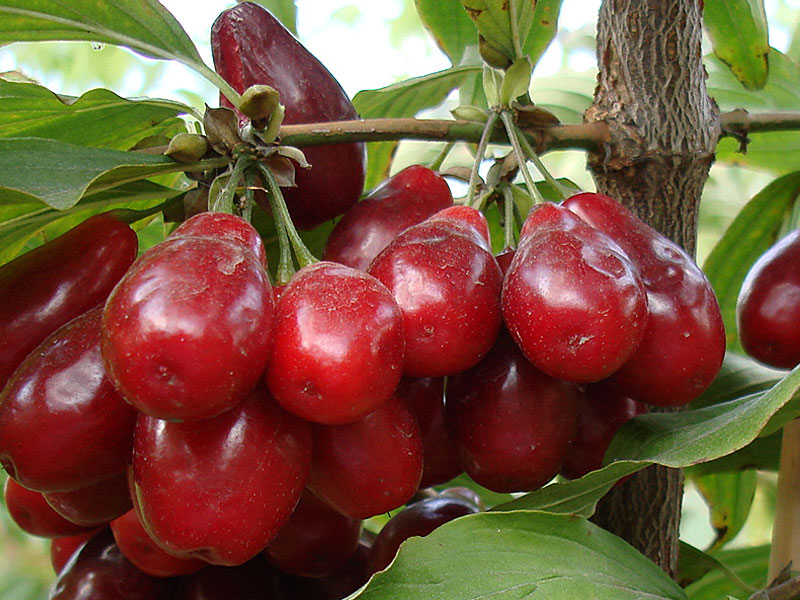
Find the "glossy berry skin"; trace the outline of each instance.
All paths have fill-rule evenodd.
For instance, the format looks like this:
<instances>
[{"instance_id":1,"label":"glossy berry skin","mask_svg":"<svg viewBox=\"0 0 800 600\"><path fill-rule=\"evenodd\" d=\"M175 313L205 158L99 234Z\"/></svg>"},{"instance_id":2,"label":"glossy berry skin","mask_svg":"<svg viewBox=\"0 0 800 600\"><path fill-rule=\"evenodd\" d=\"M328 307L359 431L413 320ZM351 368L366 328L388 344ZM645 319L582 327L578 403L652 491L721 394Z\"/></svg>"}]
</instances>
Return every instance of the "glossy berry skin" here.
<instances>
[{"instance_id":1,"label":"glossy berry skin","mask_svg":"<svg viewBox=\"0 0 800 600\"><path fill-rule=\"evenodd\" d=\"M267 546L265 553L271 564L285 573L302 577L317 578L329 575L345 566L358 547L361 530L361 521L339 513L317 498L309 491L305 491L289 520Z\"/></svg>"},{"instance_id":2,"label":"glossy berry skin","mask_svg":"<svg viewBox=\"0 0 800 600\"><path fill-rule=\"evenodd\" d=\"M390 519L379 533L372 547L369 565L370 572L376 572L385 569L394 558L401 544L407 539L413 536L424 537L441 525L454 519L465 515L479 513L478 507L462 498L450 497L433 497L409 505Z\"/></svg>"},{"instance_id":3,"label":"glossy berry skin","mask_svg":"<svg viewBox=\"0 0 800 600\"><path fill-rule=\"evenodd\" d=\"M110 531L106 529L95 535L71 558L60 574L49 596L50 600L108 600L112 598L116 600L172 600L174 596L174 582L170 580L154 578L141 571L124 557L115 543Z\"/></svg>"},{"instance_id":4,"label":"glossy berry skin","mask_svg":"<svg viewBox=\"0 0 800 600\"><path fill-rule=\"evenodd\" d=\"M50 546L50 558L51 564L56 575L60 573L69 561L73 554L87 542L91 537L97 533L97 530L91 530L74 536L60 537L51 539Z\"/></svg>"},{"instance_id":5,"label":"glossy berry skin","mask_svg":"<svg viewBox=\"0 0 800 600\"><path fill-rule=\"evenodd\" d=\"M60 236L0 267L0 296L3 300L3 312L0 318L0 389L29 353L55 330L103 301L136 258L138 243L136 235L128 225L107 214L92 217Z\"/></svg>"},{"instance_id":6,"label":"glossy berry skin","mask_svg":"<svg viewBox=\"0 0 800 600\"><path fill-rule=\"evenodd\" d=\"M424 222L408 229L400 235L375 258L368 272L387 286L394 296L403 314L406 344L404 375L412 377L437 377L460 372L473 366L488 352L500 328L500 294L502 275L493 255L475 242L472 236L462 234L444 219L432 223Z\"/></svg>"},{"instance_id":7,"label":"glossy berry skin","mask_svg":"<svg viewBox=\"0 0 800 600\"><path fill-rule=\"evenodd\" d=\"M573 480L602 467L605 454L614 436L622 425L633 417L648 412L645 405L621 394L611 385L606 382L595 383L584 388L577 433L565 458L560 474Z\"/></svg>"},{"instance_id":8,"label":"glossy berry skin","mask_svg":"<svg viewBox=\"0 0 800 600\"><path fill-rule=\"evenodd\" d=\"M495 492L530 491L541 487L558 473L577 428L579 412L579 392L573 384L551 378L538 370L529 362L507 334L502 334L490 354L473 369L450 378L447 385L445 421L450 436L467 474L477 483Z\"/></svg>"},{"instance_id":9,"label":"glossy berry skin","mask_svg":"<svg viewBox=\"0 0 800 600\"><path fill-rule=\"evenodd\" d=\"M136 412L116 391L107 376L103 365L100 348L101 307L96 307L57 330L26 358L0 395L0 461L8 473L28 488L46 492L66 491L90 485L124 471L131 455Z\"/></svg>"},{"instance_id":10,"label":"glossy berry skin","mask_svg":"<svg viewBox=\"0 0 800 600\"><path fill-rule=\"evenodd\" d=\"M585 383L605 379L620 368L636 349L644 333L648 315L645 289L630 261L621 249L606 235L591 227L567 209L551 203L545 203L533 207L523 229L520 244L504 279L502 297L503 318L508 330L527 358L538 368L552 377L578 383Z\"/></svg>"},{"instance_id":11,"label":"glossy berry skin","mask_svg":"<svg viewBox=\"0 0 800 600\"><path fill-rule=\"evenodd\" d=\"M714 292L702 271L681 248L637 218L614 200L601 194L583 193L567 199L563 204L591 225L609 235L625 252L640 275L648 296L648 321L642 342L627 362L611 377L621 392L639 401L660 406L684 405L700 395L710 384L720 369L725 351L724 325Z\"/></svg>"},{"instance_id":12,"label":"glossy berry skin","mask_svg":"<svg viewBox=\"0 0 800 600\"><path fill-rule=\"evenodd\" d=\"M66 520L49 506L41 493L25 489L9 477L4 484L4 497L6 509L14 522L24 531L31 535L39 537L54 538L77 535L94 529L81 526Z\"/></svg>"},{"instance_id":13,"label":"glossy berry skin","mask_svg":"<svg viewBox=\"0 0 800 600\"><path fill-rule=\"evenodd\" d=\"M314 455L308 485L312 492L339 512L354 518L363 519L392 510L408 501L417 490L422 473L423 459L422 443L419 430L414 418L402 401L393 397L374 412L353 423L336 426L314 425Z\"/></svg>"},{"instance_id":14,"label":"glossy berry skin","mask_svg":"<svg viewBox=\"0 0 800 600\"><path fill-rule=\"evenodd\" d=\"M429 223L443 223L459 233L473 240L477 245L490 252L491 244L488 221L482 212L472 207L461 205L455 205L441 210L425 220Z\"/></svg>"},{"instance_id":15,"label":"glossy berry skin","mask_svg":"<svg viewBox=\"0 0 800 600\"><path fill-rule=\"evenodd\" d=\"M767 365L777 368L791 369L800 362L800 264L800 230L794 230L763 254L750 269L742 285L737 303L737 324L740 341L744 349L750 356Z\"/></svg>"},{"instance_id":16,"label":"glossy berry skin","mask_svg":"<svg viewBox=\"0 0 800 600\"><path fill-rule=\"evenodd\" d=\"M344 264L365 272L374 258L398 235L407 228L419 223L440 210L453 205L453 199L448 185L444 178L423 165L412 165L399 172L382 183L344 214L331 232L326 242L323 259Z\"/></svg>"},{"instance_id":17,"label":"glossy berry skin","mask_svg":"<svg viewBox=\"0 0 800 600\"><path fill-rule=\"evenodd\" d=\"M211 28L211 40L215 69L239 94L252 85L265 84L276 89L285 108L284 124L295 124L357 119L358 115L344 90L322 64L298 42L282 24L259 4L245 2L221 13ZM295 225L302 229L309 229L346 211L357 201L363 189L365 173L365 146L361 142L304 148L303 152L312 169L296 169L296 188L284 188L283 193ZM223 97L222 105L231 106Z\"/></svg>"},{"instance_id":18,"label":"glossy berry skin","mask_svg":"<svg viewBox=\"0 0 800 600\"><path fill-rule=\"evenodd\" d=\"M102 352L108 374L117 389L139 411L158 418L178 421L210 418L234 406L252 390L262 373L269 355L274 300L266 269L242 244L209 237L178 237L168 239L142 255L110 295L103 314Z\"/></svg>"},{"instance_id":19,"label":"glossy berry skin","mask_svg":"<svg viewBox=\"0 0 800 600\"><path fill-rule=\"evenodd\" d=\"M209 237L237 243L250 250L262 265L267 265L267 257L264 244L257 230L249 223L240 217L231 214L215 212L204 212L190 218L179 226L170 234L170 238L189 237Z\"/></svg>"},{"instance_id":20,"label":"glossy berry skin","mask_svg":"<svg viewBox=\"0 0 800 600\"><path fill-rule=\"evenodd\" d=\"M71 522L87 527L98 527L107 524L132 508L126 474L123 470L117 475L85 487L63 492L56 492L43 494L46 501L56 512Z\"/></svg>"},{"instance_id":21,"label":"glossy berry skin","mask_svg":"<svg viewBox=\"0 0 800 600\"><path fill-rule=\"evenodd\" d=\"M197 559L182 559L168 554L153 542L152 538L148 535L137 516L135 510L132 509L111 522L110 527L117 545L122 554L140 570L154 577L170 577L194 573L207 566L207 562Z\"/></svg>"},{"instance_id":22,"label":"glossy berry skin","mask_svg":"<svg viewBox=\"0 0 800 600\"><path fill-rule=\"evenodd\" d=\"M402 378L394 395L403 400L414 416L420 428L423 446L423 474L419 486L422 489L445 483L464 471L448 436L444 423L444 378Z\"/></svg>"},{"instance_id":23,"label":"glossy berry skin","mask_svg":"<svg viewBox=\"0 0 800 600\"><path fill-rule=\"evenodd\" d=\"M402 315L396 302L384 285L369 275L338 263L323 261L300 270L285 288L277 307L272 337L273 349L265 379L275 399L287 410L309 421L327 424L341 424L355 421L376 409L390 397L401 376L405 345Z\"/></svg>"},{"instance_id":24,"label":"glossy berry skin","mask_svg":"<svg viewBox=\"0 0 800 600\"><path fill-rule=\"evenodd\" d=\"M289 518L304 488L311 460L311 427L278 407L266 391L258 388L244 402L216 418L192 423L171 423L141 414L137 423L131 474L134 505L145 529L162 549L180 558L198 558L214 564L230 566L244 563L260 552Z\"/></svg>"}]
</instances>

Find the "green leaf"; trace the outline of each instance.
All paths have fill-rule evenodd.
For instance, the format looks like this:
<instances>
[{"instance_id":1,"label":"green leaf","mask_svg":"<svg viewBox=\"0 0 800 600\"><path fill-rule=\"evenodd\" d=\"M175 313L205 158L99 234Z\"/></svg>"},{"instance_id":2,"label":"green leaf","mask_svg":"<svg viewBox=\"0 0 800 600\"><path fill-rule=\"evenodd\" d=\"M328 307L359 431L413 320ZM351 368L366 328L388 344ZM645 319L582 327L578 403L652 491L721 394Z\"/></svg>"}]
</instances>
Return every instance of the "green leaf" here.
<instances>
[{"instance_id":1,"label":"green leaf","mask_svg":"<svg viewBox=\"0 0 800 600\"><path fill-rule=\"evenodd\" d=\"M767 578L770 547L767 545L733 550L725 550L712 553L712 557L722 563L748 585L757 589L763 586ZM686 592L690 600L718 600L729 595L735 595L739 597L749 597L741 593L741 586L734 581L725 570L716 569L712 571L687 587Z\"/></svg>"},{"instance_id":2,"label":"green leaf","mask_svg":"<svg viewBox=\"0 0 800 600\"><path fill-rule=\"evenodd\" d=\"M7 210L7 206L0 206L0 264L4 264L19 255L44 242L60 235L94 214L118 208L137 210L146 210L181 192L149 181L138 181L84 197L75 207L64 211L56 210L39 203L15 206L23 209L22 213L12 216Z\"/></svg>"},{"instance_id":3,"label":"green leaf","mask_svg":"<svg viewBox=\"0 0 800 600\"><path fill-rule=\"evenodd\" d=\"M108 90L99 89L88 92L79 98L61 97L39 85L12 82L0 79L0 138L17 137L37 137L53 139L79 145L123 150L128 149L145 136L164 135L169 137L186 129L184 122L177 116L192 112L191 108L180 103L164 100L126 100Z\"/></svg>"},{"instance_id":4,"label":"green leaf","mask_svg":"<svg viewBox=\"0 0 800 600\"><path fill-rule=\"evenodd\" d=\"M757 91L745 90L723 62L714 56L707 56L704 60L709 77L708 90L723 112L742 108L752 112L795 111L800 104L800 66L785 55L771 48L769 56L770 76L765 87ZM746 154L739 153L739 141L732 138L723 138L717 146L717 161L740 165L747 165L780 174L797 171L797 154L800 149L800 132L771 132L751 134Z\"/></svg>"},{"instance_id":5,"label":"green leaf","mask_svg":"<svg viewBox=\"0 0 800 600\"><path fill-rule=\"evenodd\" d=\"M693 477L711 473L727 473L750 469L754 469L777 472L779 468L782 436L782 430L780 429L770 435L759 437L744 448L715 460L689 467L685 471L687 475Z\"/></svg>"},{"instance_id":6,"label":"green leaf","mask_svg":"<svg viewBox=\"0 0 800 600\"><path fill-rule=\"evenodd\" d=\"M732 72L745 88L755 90L763 88L767 80L769 69L768 61L769 47L767 20L763 0L705 0L703 12L703 21L713 45L716 56L728 66Z\"/></svg>"},{"instance_id":7,"label":"green leaf","mask_svg":"<svg viewBox=\"0 0 800 600\"><path fill-rule=\"evenodd\" d=\"M591 472L576 480L554 482L537 490L512 501L496 506L492 510L500 511L515 510L538 510L557 513L576 514L581 516L588 517L594 513L596 504L612 487L619 480L645 467L647 463L619 461L598 470Z\"/></svg>"},{"instance_id":8,"label":"green leaf","mask_svg":"<svg viewBox=\"0 0 800 600\"><path fill-rule=\"evenodd\" d=\"M188 170L192 165L177 163L164 156L114 150L83 147L58 141L38 138L0 138L0 172L5 173L0 186L0 203L17 202L24 197L28 203L38 199L54 209L63 210L74 206L84 195L118 186L127 182L144 179L157 175Z\"/></svg>"},{"instance_id":9,"label":"green leaf","mask_svg":"<svg viewBox=\"0 0 800 600\"><path fill-rule=\"evenodd\" d=\"M512 61L523 56L522 50L525 46L533 21L533 16L536 0L479 0L460 0L462 4L478 31L494 49Z\"/></svg>"},{"instance_id":10,"label":"green leaf","mask_svg":"<svg viewBox=\"0 0 800 600\"><path fill-rule=\"evenodd\" d=\"M743 208L714 247L703 265L703 269L712 285L720 305L725 326L728 348L740 349L736 326L736 303L743 280L753 264L776 240L786 215L800 194L800 172L794 172L775 180L753 197Z\"/></svg>"},{"instance_id":11,"label":"green leaf","mask_svg":"<svg viewBox=\"0 0 800 600\"><path fill-rule=\"evenodd\" d=\"M297 37L297 9L295 0L254 0L263 6L268 10L288 29ZM240 3L246 0L236 0Z\"/></svg>"},{"instance_id":12,"label":"green leaf","mask_svg":"<svg viewBox=\"0 0 800 600\"><path fill-rule=\"evenodd\" d=\"M561 7L562 0L538 0L534 12L532 26L528 35L527 41L523 47L523 54L529 57L534 67L557 34L557 25Z\"/></svg>"},{"instance_id":13,"label":"green leaf","mask_svg":"<svg viewBox=\"0 0 800 600\"><path fill-rule=\"evenodd\" d=\"M366 587L348 598L363 600L521 600L525 598L544 598L551 600L590 598L596 600L685 599L683 591L657 567L621 539L579 517L530 511L475 514L450 521L423 538L414 537L404 542L394 562L386 571L377 573Z\"/></svg>"},{"instance_id":14,"label":"green leaf","mask_svg":"<svg viewBox=\"0 0 800 600\"><path fill-rule=\"evenodd\" d=\"M453 65L463 64L466 50L469 46L477 46L478 40L475 26L461 5L460 0L415 0L416 9L420 19L439 47L448 57Z\"/></svg>"},{"instance_id":15,"label":"green leaf","mask_svg":"<svg viewBox=\"0 0 800 600\"><path fill-rule=\"evenodd\" d=\"M373 142L368 145L368 156L364 190L370 190L374 188L390 176L390 171L391 163L398 147L398 142L394 141L388 142Z\"/></svg>"},{"instance_id":16,"label":"green leaf","mask_svg":"<svg viewBox=\"0 0 800 600\"><path fill-rule=\"evenodd\" d=\"M457 67L410 79L375 90L364 90L357 93L353 100L354 107L363 118L400 117L413 117L421 110L435 106L443 102L451 91L469 76L482 71L480 66Z\"/></svg>"},{"instance_id":17,"label":"green leaf","mask_svg":"<svg viewBox=\"0 0 800 600\"><path fill-rule=\"evenodd\" d=\"M720 548L735 537L743 526L750 512L757 486L757 475L754 469L740 472L711 474L695 478L694 482L709 507L711 511L711 523L716 533L716 537L711 548Z\"/></svg>"},{"instance_id":18,"label":"green leaf","mask_svg":"<svg viewBox=\"0 0 800 600\"><path fill-rule=\"evenodd\" d=\"M515 61L506 71L503 77L499 93L501 106L510 106L511 102L522 95L527 93L530 85L532 72L532 65L529 58L525 57Z\"/></svg>"},{"instance_id":19,"label":"green leaf","mask_svg":"<svg viewBox=\"0 0 800 600\"><path fill-rule=\"evenodd\" d=\"M736 587L732 589L745 593L749 596L756 589L744 581L726 565L710 554L702 551L687 543L680 542L679 552L678 581L683 588L712 572L718 571L728 577L731 582Z\"/></svg>"},{"instance_id":20,"label":"green leaf","mask_svg":"<svg viewBox=\"0 0 800 600\"><path fill-rule=\"evenodd\" d=\"M771 417L792 398L800 386L800 366L792 371L766 393L752 395L702 408L673 413L654 413L638 416L624 424L612 442L605 459L652 461L669 467L683 467L719 458L742 448L754 440L769 422Z\"/></svg>"},{"instance_id":21,"label":"green leaf","mask_svg":"<svg viewBox=\"0 0 800 600\"><path fill-rule=\"evenodd\" d=\"M495 506L509 502L513 499L513 494L495 492L483 487L476 483L468 476L463 473L450 481L436 488L443 489L454 487L465 487L475 492L481 499L487 508L491 508Z\"/></svg>"},{"instance_id":22,"label":"green leaf","mask_svg":"<svg viewBox=\"0 0 800 600\"><path fill-rule=\"evenodd\" d=\"M156 0L116 0L112 2L98 2L94 0L72 0L65 2L58 0L0 0L0 44L22 41L83 41L107 43L127 47L147 57L178 61L197 71L221 89L230 89L228 85L211 69L203 62L195 46L176 19Z\"/></svg>"}]
</instances>

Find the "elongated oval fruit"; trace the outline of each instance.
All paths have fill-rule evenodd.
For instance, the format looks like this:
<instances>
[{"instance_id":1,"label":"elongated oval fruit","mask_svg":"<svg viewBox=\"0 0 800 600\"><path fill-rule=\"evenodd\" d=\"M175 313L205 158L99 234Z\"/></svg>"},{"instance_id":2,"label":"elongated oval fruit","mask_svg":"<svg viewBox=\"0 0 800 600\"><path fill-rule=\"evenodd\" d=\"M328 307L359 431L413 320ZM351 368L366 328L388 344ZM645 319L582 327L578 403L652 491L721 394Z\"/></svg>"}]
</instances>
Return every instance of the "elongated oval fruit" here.
<instances>
[{"instance_id":1,"label":"elongated oval fruit","mask_svg":"<svg viewBox=\"0 0 800 600\"><path fill-rule=\"evenodd\" d=\"M794 230L763 254L750 269L742 285L737 303L737 323L739 336L744 350L759 361L773 367L790 369L800 363L800 230Z\"/></svg>"},{"instance_id":2,"label":"elongated oval fruit","mask_svg":"<svg viewBox=\"0 0 800 600\"><path fill-rule=\"evenodd\" d=\"M44 492L60 492L88 486L124 471L131 455L136 412L116 391L106 374L100 350L102 306L98 306L58 329L31 353L17 370L0 396L0 461L8 473L28 488Z\"/></svg>"},{"instance_id":3,"label":"elongated oval fruit","mask_svg":"<svg viewBox=\"0 0 800 600\"><path fill-rule=\"evenodd\" d=\"M368 271L390 289L403 314L406 343L404 375L412 377L437 377L464 371L477 363L490 349L500 329L500 297L502 274L492 254L479 244L475 238L482 237L471 226L466 234L455 219L441 218L433 222L425 221L404 231L375 258Z\"/></svg>"},{"instance_id":4,"label":"elongated oval fruit","mask_svg":"<svg viewBox=\"0 0 800 600\"><path fill-rule=\"evenodd\" d=\"M290 516L303 491L311 462L311 426L281 409L263 388L257 388L248 398L233 409L214 418L192 423L171 423L141 414L137 423L130 483L135 507L142 524L155 543L170 554L183 558L198 558L214 564L230 566L244 563L263 550Z\"/></svg>"},{"instance_id":5,"label":"elongated oval fruit","mask_svg":"<svg viewBox=\"0 0 800 600\"><path fill-rule=\"evenodd\" d=\"M305 268L298 272L283 292L276 311L272 354L265 378L274 397L283 408L311 422L333 425L356 421L376 409L391 396L400 379L403 365L405 344L402 315L390 291L374 277L345 265L324 261Z\"/></svg>"},{"instance_id":6,"label":"elongated oval fruit","mask_svg":"<svg viewBox=\"0 0 800 600\"><path fill-rule=\"evenodd\" d=\"M244 2L221 13L211 28L211 43L216 71L239 93L256 84L270 85L280 93L280 101L285 107L284 124L295 124L357 119L358 115L344 90L329 72L276 18L260 5L250 2ZM365 146L361 142L304 148L304 153L312 168L308 170L298 168L296 175L297 188L286 188L283 192L294 223L300 229L309 229L346 211L357 201L363 189L365 173ZM223 99L222 104L231 106Z\"/></svg>"},{"instance_id":7,"label":"elongated oval fruit","mask_svg":"<svg viewBox=\"0 0 800 600\"><path fill-rule=\"evenodd\" d=\"M644 286L627 256L608 236L587 224L567 209L550 203L536 205L529 215L520 244L504 279L502 298L503 317L509 331L528 359L538 368L554 378L580 383L599 381L615 372L630 358L644 335L648 314Z\"/></svg>"},{"instance_id":8,"label":"elongated oval fruit","mask_svg":"<svg viewBox=\"0 0 800 600\"><path fill-rule=\"evenodd\" d=\"M100 214L92 217L60 236L0 267L0 297L2 301L2 314L0 318L0 389L13 372L33 349L56 329L104 301L114 287L136 258L138 243L136 235L129 226L108 214Z\"/></svg>"},{"instance_id":9,"label":"elongated oval fruit","mask_svg":"<svg viewBox=\"0 0 800 600\"><path fill-rule=\"evenodd\" d=\"M120 282L107 301L103 316L102 353L109 376L116 387L135 408L157 418L172 420L193 420L213 417L234 406L254 388L265 367L269 354L274 301L270 283L264 266L246 244L217 237L178 236L156 245L143 255Z\"/></svg>"},{"instance_id":10,"label":"elongated oval fruit","mask_svg":"<svg viewBox=\"0 0 800 600\"><path fill-rule=\"evenodd\" d=\"M503 331L489 354L474 368L449 378L446 392L445 425L466 472L475 482L496 492L530 491L541 487L559 472L577 428L579 412L579 392L574 384L554 379L535 368L525 357L507 333Z\"/></svg>"},{"instance_id":11,"label":"elongated oval fruit","mask_svg":"<svg viewBox=\"0 0 800 600\"><path fill-rule=\"evenodd\" d=\"M314 442L314 453L308 486L315 495L343 514L356 518L363 519L389 511L407 502L417 491L423 468L423 447L419 429L413 415L399 398L393 397L374 411L356 422L338 426L315 425L313 430Z\"/></svg>"},{"instance_id":12,"label":"elongated oval fruit","mask_svg":"<svg viewBox=\"0 0 800 600\"><path fill-rule=\"evenodd\" d=\"M411 165L383 182L347 212L333 229L326 243L323 258L366 271L374 258L402 231L421 222L434 213L453 205L453 199L447 182L439 175L430 169L421 165Z\"/></svg>"},{"instance_id":13,"label":"elongated oval fruit","mask_svg":"<svg viewBox=\"0 0 800 600\"><path fill-rule=\"evenodd\" d=\"M610 197L593 193L582 193L569 198L562 204L591 225L609 235L625 252L638 272L647 292L649 317L643 339L629 360L612 376L615 384L624 395L648 404L663 406L681 406L698 397L711 383L721 367L725 351L724 324L714 292L702 271L680 247L640 220Z\"/></svg>"}]
</instances>

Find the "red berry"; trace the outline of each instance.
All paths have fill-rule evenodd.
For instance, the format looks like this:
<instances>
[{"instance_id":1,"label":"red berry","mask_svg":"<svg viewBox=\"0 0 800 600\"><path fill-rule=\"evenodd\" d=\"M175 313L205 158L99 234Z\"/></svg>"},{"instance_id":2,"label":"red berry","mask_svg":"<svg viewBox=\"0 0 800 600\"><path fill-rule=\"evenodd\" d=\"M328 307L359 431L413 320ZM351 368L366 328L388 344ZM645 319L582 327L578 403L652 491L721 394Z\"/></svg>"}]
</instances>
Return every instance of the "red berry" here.
<instances>
[{"instance_id":1,"label":"red berry","mask_svg":"<svg viewBox=\"0 0 800 600\"><path fill-rule=\"evenodd\" d=\"M399 399L393 397L374 412L353 423L335 426L314 425L314 457L308 485L315 494L338 511L351 517L363 519L394 509L408 501L417 490L422 473L422 443L418 427L411 413Z\"/></svg>"},{"instance_id":2,"label":"red berry","mask_svg":"<svg viewBox=\"0 0 800 600\"><path fill-rule=\"evenodd\" d=\"M573 384L554 379L537 370L526 358L507 334L502 334L488 356L471 370L450 378L447 385L445 419L449 434L467 474L477 483L496 492L530 491L542 486L558 473L577 427L579 406L579 392Z\"/></svg>"},{"instance_id":3,"label":"red berry","mask_svg":"<svg viewBox=\"0 0 800 600\"><path fill-rule=\"evenodd\" d=\"M742 285L737 303L737 323L740 340L745 351L759 361L772 367L790 369L800 362L800 230L794 230L763 254L751 268Z\"/></svg>"},{"instance_id":4,"label":"red berry","mask_svg":"<svg viewBox=\"0 0 800 600\"><path fill-rule=\"evenodd\" d=\"M0 395L0 461L9 474L28 488L46 492L66 491L94 484L124 471L131 455L136 412L116 391L107 377L100 352L101 308L97 307L60 328L42 343L21 365Z\"/></svg>"},{"instance_id":5,"label":"red berry","mask_svg":"<svg viewBox=\"0 0 800 600\"><path fill-rule=\"evenodd\" d=\"M412 165L386 180L350 209L335 226L327 240L323 257L327 260L338 262L366 272L372 261L396 236L409 227L421 222L438 211L452 205L453 201L449 187L444 179L432 170L420 165Z\"/></svg>"},{"instance_id":6,"label":"red berry","mask_svg":"<svg viewBox=\"0 0 800 600\"><path fill-rule=\"evenodd\" d=\"M258 388L243 402L233 409L212 419L188 423L171 423L141 414L137 423L131 476L135 507L144 527L158 545L171 554L184 558L199 558L211 563L230 566L244 563L261 551L289 518L304 487L311 459L311 433L308 425L281 409L264 390Z\"/></svg>"},{"instance_id":7,"label":"red berry","mask_svg":"<svg viewBox=\"0 0 800 600\"><path fill-rule=\"evenodd\" d=\"M287 410L309 421L327 424L341 424L355 421L376 409L390 397L400 378L404 355L403 321L400 310L389 291L375 278L346 266L326 261L315 264L299 271L283 292L276 311L273 335L273 351L265 377L274 398Z\"/></svg>"},{"instance_id":8,"label":"red berry","mask_svg":"<svg viewBox=\"0 0 800 600\"><path fill-rule=\"evenodd\" d=\"M97 529L72 536L53 538L50 543L50 556L51 564L56 575L60 574L71 558L91 537L97 533Z\"/></svg>"},{"instance_id":9,"label":"red berry","mask_svg":"<svg viewBox=\"0 0 800 600\"><path fill-rule=\"evenodd\" d=\"M231 214L214 212L205 212L194 216L183 223L170 234L170 238L189 237L209 237L237 243L250 250L262 265L266 265L267 261L266 251L262 240L256 229L242 218Z\"/></svg>"},{"instance_id":10,"label":"red berry","mask_svg":"<svg viewBox=\"0 0 800 600\"><path fill-rule=\"evenodd\" d=\"M133 508L129 492L126 473L123 471L117 475L88 486L64 492L56 492L43 494L46 501L56 512L71 522L87 527L98 527L106 524Z\"/></svg>"},{"instance_id":11,"label":"red berry","mask_svg":"<svg viewBox=\"0 0 800 600\"><path fill-rule=\"evenodd\" d=\"M31 535L41 537L54 538L77 535L94 529L81 526L67 520L52 509L41 493L25 489L12 479L8 478L5 483L4 490L5 505L12 519L22 530Z\"/></svg>"}]
</instances>

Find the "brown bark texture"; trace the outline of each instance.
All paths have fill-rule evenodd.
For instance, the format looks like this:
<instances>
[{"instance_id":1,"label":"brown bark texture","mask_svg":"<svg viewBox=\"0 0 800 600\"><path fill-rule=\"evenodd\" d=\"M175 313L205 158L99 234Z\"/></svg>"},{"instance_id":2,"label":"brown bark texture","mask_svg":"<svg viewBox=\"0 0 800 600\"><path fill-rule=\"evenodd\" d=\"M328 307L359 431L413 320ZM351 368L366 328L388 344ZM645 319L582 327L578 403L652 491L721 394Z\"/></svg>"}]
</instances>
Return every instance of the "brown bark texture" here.
<instances>
[{"instance_id":1,"label":"brown bark texture","mask_svg":"<svg viewBox=\"0 0 800 600\"><path fill-rule=\"evenodd\" d=\"M599 152L590 154L588 162L600 192L610 195L635 212L639 217L684 247L691 255L695 251L699 202L720 134L719 111L706 92L706 73L701 61L702 0L604 0L600 9L597 38L599 73L594 102L585 116L587 122L605 121L611 128L611 140ZM678 532L683 484L682 471L653 466L640 472L603 498L593 519L597 524L622 537L673 576L677 567Z\"/></svg>"}]
</instances>

